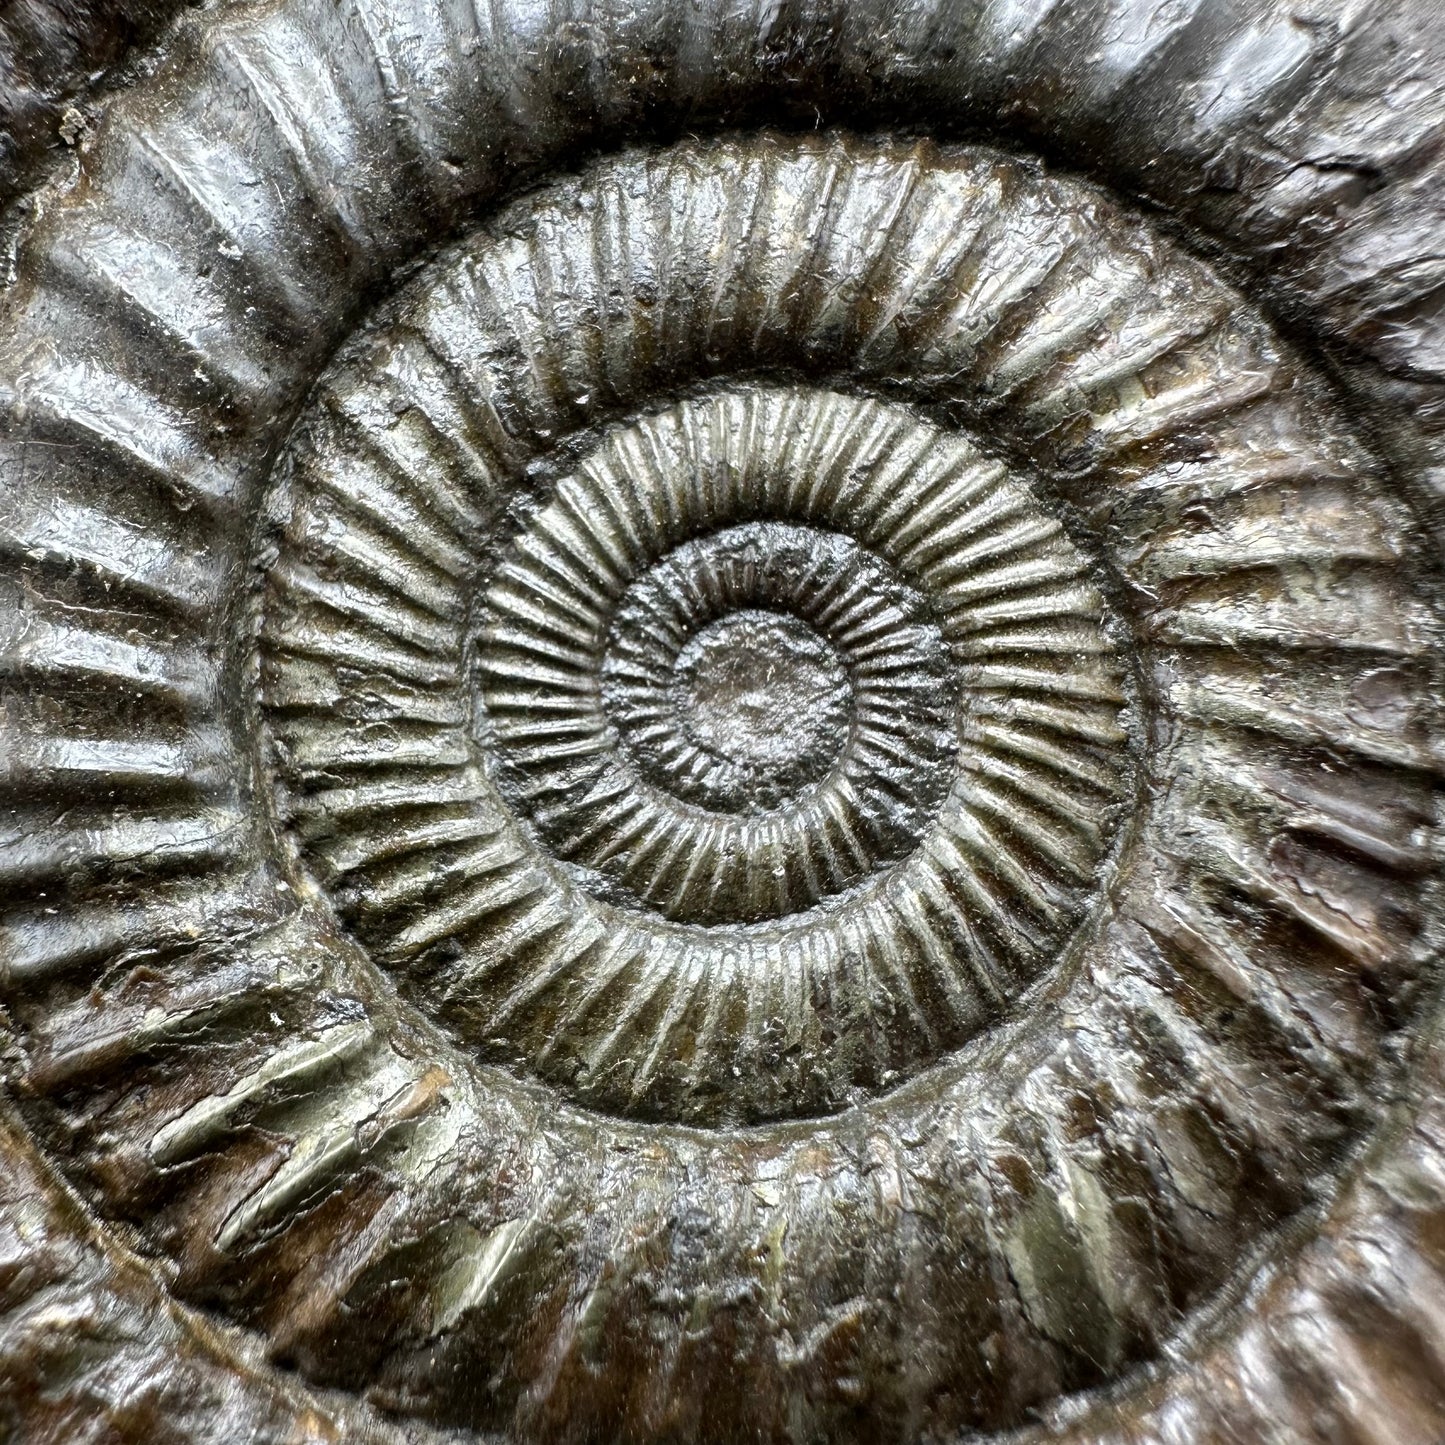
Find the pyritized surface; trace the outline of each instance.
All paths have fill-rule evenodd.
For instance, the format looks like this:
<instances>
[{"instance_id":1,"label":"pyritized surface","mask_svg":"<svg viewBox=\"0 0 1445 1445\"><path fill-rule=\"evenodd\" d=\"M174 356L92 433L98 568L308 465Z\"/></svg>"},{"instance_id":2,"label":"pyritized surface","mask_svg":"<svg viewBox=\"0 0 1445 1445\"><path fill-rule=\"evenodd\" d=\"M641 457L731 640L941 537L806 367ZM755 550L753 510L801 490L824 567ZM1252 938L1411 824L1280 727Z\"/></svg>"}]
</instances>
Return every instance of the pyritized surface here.
<instances>
[{"instance_id":1,"label":"pyritized surface","mask_svg":"<svg viewBox=\"0 0 1445 1445\"><path fill-rule=\"evenodd\" d=\"M411 693L369 675L364 690L311 707L290 682L318 648L318 618L283 604L268 622L269 707L286 731L294 816L329 849L400 859L356 888L352 918L431 1009L491 1057L513 1057L603 1109L704 1122L833 1111L866 1090L896 1084L997 1017L1065 944L1088 904L1128 786L1124 673L1088 563L1026 487L969 443L898 407L813 389L745 386L680 404L610 432L511 537L478 539L477 566L497 552L471 626L475 701L468 757L459 722L445 740L363 743L335 715L404 716ZM771 614L805 627L821 695L775 673L762 685L776 730L736 755L706 744L735 700L702 702L702 656ZM368 635L402 650L416 641L414 606L387 591L384 570L358 558L344 577ZM454 795L475 839L435 872L436 808L417 807L441 758L458 759ZM330 561L316 545L278 561L277 583L293 593ZM459 651L431 664L458 720L464 665ZM356 479L351 450L315 453L308 467ZM372 801L327 787L361 764ZM334 629L328 652L362 634Z\"/></svg>"},{"instance_id":2,"label":"pyritized surface","mask_svg":"<svg viewBox=\"0 0 1445 1445\"><path fill-rule=\"evenodd\" d=\"M11 767L20 836L5 1005L23 1061L26 1119L96 1210L166 1260L171 1292L252 1326L278 1360L402 1414L530 1438L914 1438L1016 1426L1061 1397L1160 1356L1252 1262L1325 1209L1391 1091L1432 945L1438 616L1410 520L1312 372L1216 274L1095 191L990 151L899 141L757 136L612 157L532 195L423 269L317 383L308 369L387 268L424 245L477 134L388 129L394 76L445 45L378 55L333 5L296 19L290 2L238 27L235 50L207 51L201 93L259 95L260 126L227 127L204 105L119 134L93 192L56 222L6 354L48 468L6 517L45 587L16 590ZM544 955L560 930L557 887L645 932L776 936L780 917L668 918L628 846L602 856L527 789L541 762L500 739L493 710L497 587L608 446L713 407L779 405L821 407L999 459L999 496L1032 503L1042 557L1084 560L1069 606L1140 679L1137 708L1094 698L1115 731L1091 743L1114 768L1132 737L1145 785L1115 857L1076 894L1085 917L1064 957L960 1049L936 1058L900 1033L916 1076L830 1117L701 1130L615 1117L677 1100L645 1093L658 1013L623 1012L634 1034L597 1074L544 1071L511 1034L484 1032L498 996L487 968ZM860 580L918 594L908 667L948 654L931 719L952 719L955 774L935 803L932 762L899 768L915 784L857 880L788 881L789 920L823 919L911 865L954 809L965 762L1038 725L1018 658L971 667L918 557L823 497L654 547L616 597L617 628L581 662L597 682L607 765L742 829L825 788L852 753L813 745L790 774L762 747L695 799L626 719L615 668L656 568L708 564L690 550L803 528L861 549ZM231 567L272 442L305 392L311 400L272 482L259 636L243 625ZM737 735L697 637L678 678L678 717L714 743ZM1030 826L1025 874L973 901L983 936L1035 908L1028 889L1058 876ZM790 611L828 707L857 708L827 681L837 645ZM686 1100L694 1123L738 1118L748 1078ZM1044 754L988 782L1016 819ZM909 1007L902 979L874 977L868 1008ZM886 455L878 433L848 426L836 444ZM994 679L1008 695L997 715L968 710ZM275 814L254 806L254 777L280 783ZM1080 664L1092 655L1041 633L1042 652ZM98 309L152 320L76 331ZM199 255L200 280L182 287L169 259ZM244 708L259 651L262 727ZM245 750L259 731L275 749L256 773ZM596 1085L599 1109L577 1110L564 1092ZM494 795L505 836L477 828Z\"/></svg>"}]
</instances>

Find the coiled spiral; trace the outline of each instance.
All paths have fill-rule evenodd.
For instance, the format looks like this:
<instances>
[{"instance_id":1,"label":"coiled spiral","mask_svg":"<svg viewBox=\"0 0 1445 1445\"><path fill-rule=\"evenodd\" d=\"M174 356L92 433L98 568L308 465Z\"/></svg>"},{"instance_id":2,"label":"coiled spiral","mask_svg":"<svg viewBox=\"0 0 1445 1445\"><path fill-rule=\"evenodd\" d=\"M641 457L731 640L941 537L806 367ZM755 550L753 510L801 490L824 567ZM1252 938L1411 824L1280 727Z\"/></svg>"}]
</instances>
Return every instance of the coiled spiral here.
<instances>
[{"instance_id":1,"label":"coiled spiral","mask_svg":"<svg viewBox=\"0 0 1445 1445\"><path fill-rule=\"evenodd\" d=\"M521 456L546 448L551 416L530 437L488 447L471 416L451 429L472 470L459 505L423 473L420 516L475 514L450 543L493 571L472 608L473 718L462 723L468 664L457 627L465 588L418 595L442 548L410 528L406 554L336 553L336 497L377 517L403 475L394 462L374 482L375 426L316 427L287 483L289 513L268 623L268 707L284 737L293 810L324 861L344 852L352 913L391 960L422 971L431 1004L492 1052L519 1054L599 1107L705 1122L832 1110L969 1038L1055 956L1089 898L1126 786L1123 669L1087 559L1008 468L903 407L808 387L745 383L692 398L608 432L570 475L553 480L516 537L482 517L505 512ZM543 348L515 291L473 299L485 274L554 274L575 245L552 205L526 215L528 264L486 242L441 265L336 380L354 420L384 415L404 331L443 325L452 350L488 358ZM648 192L654 207L688 209L709 175L746 163L744 149L668 157L669 183ZM340 675L317 694L316 656L371 666L362 710L377 720L362 736L336 725ZM806 148L809 170L847 169L862 187L886 189L891 169L867 149ZM407 648L450 698L450 725L416 717L416 667L395 661ZM632 394L602 342L599 362L557 398ZM617 178L610 167L564 204L591 231ZM714 259L714 280L766 314L776 301ZM703 228L666 239L674 254L717 247ZM444 761L456 761L439 805L418 807ZM980 192L991 177L954 162L953 182ZM436 872L442 813L452 825L445 881ZM735 364L767 357L750 324ZM600 300L572 289L569 300L595 326ZM615 261L626 277L662 239ZM777 142L781 184L801 163ZM729 714L762 709L762 725Z\"/></svg>"},{"instance_id":2,"label":"coiled spiral","mask_svg":"<svg viewBox=\"0 0 1445 1445\"><path fill-rule=\"evenodd\" d=\"M627 41L605 84L567 72L528 135L535 73L479 66L476 54L552 54L526 27L418 8L419 45L387 10L287 3L230 18L96 149L93 186L36 223L0 357L12 417L54 461L11 502L17 729L5 993L27 1127L95 1213L164 1263L166 1295L245 1326L309 1401L383 1440L430 1427L531 1439L921 1439L1022 1427L1103 1440L1114 1417L1169 1439L1132 1368L1184 1379L1186 1345L1261 1270L1292 1268L1288 1236L1334 1243L1361 1153L1392 1146L1377 1101L1406 1078L1434 979L1440 587L1416 517L1339 391L1213 264L1095 185L991 145L932 140L838 104L816 133L757 125L751 88L779 82L778 34L720 89L708 139L643 124L666 48ZM577 113L604 148L571 174L551 165ZM951 63L913 36L915 77ZM482 114L511 138L494 156ZM682 68L698 36L668 39Z\"/></svg>"}]
</instances>

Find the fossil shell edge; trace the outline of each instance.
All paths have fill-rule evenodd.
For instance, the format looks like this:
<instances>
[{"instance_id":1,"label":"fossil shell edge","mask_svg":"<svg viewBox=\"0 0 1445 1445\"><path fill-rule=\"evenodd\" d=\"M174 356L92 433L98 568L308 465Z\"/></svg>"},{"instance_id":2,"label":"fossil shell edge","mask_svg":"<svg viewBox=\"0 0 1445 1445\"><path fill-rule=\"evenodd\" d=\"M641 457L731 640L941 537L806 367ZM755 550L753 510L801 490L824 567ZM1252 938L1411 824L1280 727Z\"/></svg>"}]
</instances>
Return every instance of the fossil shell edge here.
<instances>
[{"instance_id":1,"label":"fossil shell edge","mask_svg":"<svg viewBox=\"0 0 1445 1445\"><path fill-rule=\"evenodd\" d=\"M1441 223L1431 138L1442 104L1427 56L1445 48L1445 34L1424 5L1394 4L1301 17L1274 4L1162 7L1156 5L958 6L956 39L977 54L973 97L1012 116L1013 133L1049 143L1107 185L1147 195L1220 244L1242 274L1279 279L1278 311L1332 360L1336 381L1412 503L1429 520L1445 453L1438 277L1430 239ZM1440 1043L1426 1021L1417 1028L1403 1097L1386 1103L1372 1148L1300 1246L1270 1261L1218 1326L1152 1379L1126 1381L1109 1394L1066 1401L1030 1433L1040 1440L1435 1439L1442 1428L1441 1186ZM1 1146L10 1177L1 1209L15 1264L0 1320L0 1423L22 1441L74 1440L105 1429L134 1439L428 1439L431 1432L275 1369L248 1336L174 1301L157 1266L128 1248L136 1238L90 1217L88 1200L45 1164L46 1126L24 1098L24 1119L9 1112ZM891 56L859 40L879 24L862 5L835 17L809 9L735 26L719 18L718 33L764 77L836 29L845 37L803 87L832 87L861 113L889 114L876 91L902 68L914 78L918 115L967 109L918 56L948 49L935 17L898 15ZM41 561L65 528L37 526L34 493L50 484L66 496L64 469L37 469L48 437L17 426L1 443L10 556ZM159 536L129 559L187 606L206 596L205 568ZM22 881L7 893L6 978L17 979L49 946ZM644 10L628 22L571 17L621 54L654 55L669 18ZM492 37L507 63L538 53L554 17L515 16ZM82 189L113 176L120 146L103 134L81 165ZM44 195L39 226L64 230L79 193L59 183ZM13 785L21 861L40 835L22 816L40 785L22 775ZM13 607L18 676L36 651L33 607ZM347 39L386 47L387 15L365 9ZM167 657L167 686L205 688L204 665ZM48 358L9 353L6 386L43 372ZM630 135L631 115L610 116L602 93L596 125ZM154 844L204 850L208 838L160 832ZM63 945L91 958L113 945L91 934ZM6 1073L24 1096L28 1064L12 1051ZM123 664L142 674L155 662L133 641ZM8 307L25 306L28 244ZM353 1046L344 1022L329 1042L337 1059ZM224 832L227 806L218 791L209 821ZM542 82L561 93L571 57ZM575 141L561 132L541 138L538 153ZM523 1248L525 1238L497 1238L497 1252ZM212 401L202 386L192 404L203 417ZM424 1072L395 1080L426 1088ZM1183 95L1172 114L1158 97ZM92 529L93 547L116 542ZM217 478L195 475L200 494Z\"/></svg>"}]
</instances>

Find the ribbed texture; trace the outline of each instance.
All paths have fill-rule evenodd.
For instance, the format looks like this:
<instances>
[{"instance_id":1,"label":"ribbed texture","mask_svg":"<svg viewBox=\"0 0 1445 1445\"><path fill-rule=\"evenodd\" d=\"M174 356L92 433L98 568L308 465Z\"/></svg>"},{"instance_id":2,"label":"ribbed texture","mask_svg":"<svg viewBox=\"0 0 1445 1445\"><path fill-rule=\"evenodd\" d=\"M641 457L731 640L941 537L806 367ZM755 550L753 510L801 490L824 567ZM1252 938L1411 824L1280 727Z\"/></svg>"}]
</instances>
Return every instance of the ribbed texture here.
<instances>
[{"instance_id":1,"label":"ribbed texture","mask_svg":"<svg viewBox=\"0 0 1445 1445\"><path fill-rule=\"evenodd\" d=\"M942 1267L930 1244L900 1245L895 1281L971 1270L987 1320L1005 1269L1026 1339L1073 1340L1085 1320L1099 1369L1143 1351L1177 1316L1172 1299L1221 1279L1240 1237L1298 1209L1357 1128L1378 1035L1359 977L1410 973L1425 791L1438 765L1410 670L1436 626L1392 565L1404 543L1388 508L1360 494L1361 460L1259 321L1204 271L1091 197L987 152L767 137L620 159L521 204L417 280L323 384L276 499L279 550L269 572L262 677L288 816L356 934L460 1044L607 1112L704 1124L825 1112L904 1081L1008 1013L1096 908L1059 1014L1036 1003L924 1091L883 1105L938 1170L978 1173L978 1192L914 1180L865 1212L871 1241L926 1202L966 1244ZM848 729L825 746L800 714L795 754L711 752L688 669L718 622L763 615L802 626L821 678L837 662ZM768 1167L764 1212L726 1225L744 1254L779 1210L801 1280L826 1266L839 1200L819 1190L802 1147ZM547 1275L527 1226L468 1246L535 1281ZM1139 768L1149 797L1113 876L1107 856ZM607 1269L649 1270L647 1249L619 1233L594 1244ZM918 408L951 406L1012 465ZM749 377L778 367L803 377L782 385ZM605 1290L586 1309L624 1318ZM708 1166L734 1178L726 1144Z\"/></svg>"},{"instance_id":2,"label":"ribbed texture","mask_svg":"<svg viewBox=\"0 0 1445 1445\"><path fill-rule=\"evenodd\" d=\"M361 857L356 916L394 965L445 945L444 984L465 1037L500 1040L598 1106L694 1120L836 1109L857 1088L893 1082L978 1029L1052 956L1085 902L1125 788L1122 672L1085 562L1027 491L965 443L900 410L823 391L746 389L674 408L610 435L504 551L475 623L481 768L470 766L459 721L422 724L400 690L379 717L370 692L337 701L286 687L315 650L408 680L447 640L413 603L428 565L419 531L410 574L387 589L387 560L348 539L323 562L335 579L327 592L303 584L345 628L334 642L288 626L302 569L283 555L270 635L268 704L285 743L298 821L326 860ZM760 809L751 777L720 778L663 703L684 644L706 623L752 608L783 609L833 650L848 684L831 766L811 783ZM434 851L452 777L470 800L477 847L452 859L445 881L412 861ZM336 710L370 714L369 728L336 727ZM668 772L712 784L699 799ZM462 716L460 669L451 679L453 718ZM659 736L643 738L649 691ZM340 458L337 475L366 476ZM505 926L525 907L527 927Z\"/></svg>"},{"instance_id":3,"label":"ribbed texture","mask_svg":"<svg viewBox=\"0 0 1445 1445\"><path fill-rule=\"evenodd\" d=\"M483 932L500 960L544 959L579 978L578 1016L637 968L627 934L557 927L557 858L509 816L492 826L458 666L466 615L531 464L572 430L670 403L678 386L708 380L733 405L740 371L783 368L833 392L880 390L910 436L933 433L907 405L937 406L1046 481L996 493L1066 514L1096 553L1146 687L1135 729L1149 800L1064 993L903 1095L807 1133L716 1143L572 1116L396 1017L365 965L266 868L221 702L218 637L268 450L367 291L504 175L496 138L517 167L684 90L702 107L777 73L807 48L777 6L689 11L650 70L551 41L592 15L418 6L406 41L366 8L275 6L215 33L164 105L120 118L29 251L2 366L26 450L4 502L2 547L27 580L6 593L6 1003L25 1042L33 1087L75 1122L77 1172L181 1262L177 1292L230 1304L315 1377L372 1387L394 1408L530 1430L679 1433L724 1407L739 1434L782 1430L779 1400L808 1401L803 1430L911 1434L1018 1424L1041 1400L1148 1356L1258 1239L1315 1197L1367 1122L1394 1007L1415 976L1439 752L1428 704L1438 625L1401 565L1409 537L1315 387L1239 297L1103 200L1011 160L920 145L766 139L691 146L596 168L582 209L544 194L426 276L353 375L337 370L308 417L269 591L263 688L303 849L358 932L462 1038L531 1007L553 974L517 974L509 991L446 969L452 944ZM969 939L937 953L936 910L895 889L887 942L855 930L849 956L910 959L869 993L891 1017L870 1058L920 1062L992 991L973 960L1040 956L1071 915L1046 889L1098 856L1072 800L1118 793L1118 696L1087 691L1099 578L1042 578L933 606L959 699L958 768L976 830L940 866L950 879L1021 865L968 901ZM1211 157L1247 116L1266 118L1317 63L1309 26L1241 27L1228 7L1182 7L1145 36L1129 4L932 6L883 25L868 6L809 21L845 94L883 53L978 56L972 92L989 109L1034 90L1041 55L1068 56L1090 122L1180 131ZM719 989L692 963L632 991L597 1049L619 1090L644 1097L688 1008L714 1040L817 1006ZM1303 228L1341 316L1386 288L1407 314L1365 340L1408 357L1429 266L1359 281L1344 227ZM1020 551L1071 547L1026 508L967 525ZM903 539L850 513L859 546L959 556L948 532ZM1421 1351L1438 1349L1437 1261L1421 1257ZM1268 245L1332 173L1310 165L1298 205L1248 223ZM737 1346L700 1354L689 1321L738 1318ZM1302 1324L1269 1342L1264 1373L1311 1349ZM650 1400L622 1421L599 1375ZM846 873L780 900L848 899ZM926 977L961 991L914 1012ZM1340 1353L1340 1290L1318 1312ZM852 1377L884 1382L863 1406L846 1392ZM516 1382L484 1399L457 1380ZM969 564L1008 575L1013 552Z\"/></svg>"}]
</instances>

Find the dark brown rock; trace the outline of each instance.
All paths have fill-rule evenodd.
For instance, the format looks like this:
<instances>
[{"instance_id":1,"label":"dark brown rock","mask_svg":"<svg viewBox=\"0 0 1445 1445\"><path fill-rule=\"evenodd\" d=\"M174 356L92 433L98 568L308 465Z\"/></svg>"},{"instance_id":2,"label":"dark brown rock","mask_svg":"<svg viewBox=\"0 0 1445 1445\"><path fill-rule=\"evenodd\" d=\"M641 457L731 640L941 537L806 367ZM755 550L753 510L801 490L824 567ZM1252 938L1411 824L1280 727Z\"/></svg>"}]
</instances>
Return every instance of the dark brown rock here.
<instances>
[{"instance_id":1,"label":"dark brown rock","mask_svg":"<svg viewBox=\"0 0 1445 1445\"><path fill-rule=\"evenodd\" d=\"M288 0L197 15L115 87L76 160L29 199L0 320L0 991L6 1047L0 1425L20 1440L927 1441L1434 1441L1445 1436L1445 1139L1439 1127L1440 392L1442 23L1424 3L1288 6L1267 0L963 0L958 5L506 7ZM46 101L13 131L9 183L21 190L78 65L59 49L34 60ZM67 32L108 62L133 38L98 9Z\"/></svg>"}]
</instances>

